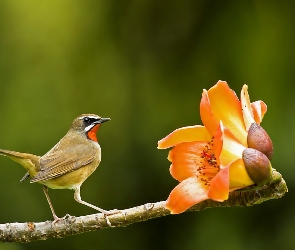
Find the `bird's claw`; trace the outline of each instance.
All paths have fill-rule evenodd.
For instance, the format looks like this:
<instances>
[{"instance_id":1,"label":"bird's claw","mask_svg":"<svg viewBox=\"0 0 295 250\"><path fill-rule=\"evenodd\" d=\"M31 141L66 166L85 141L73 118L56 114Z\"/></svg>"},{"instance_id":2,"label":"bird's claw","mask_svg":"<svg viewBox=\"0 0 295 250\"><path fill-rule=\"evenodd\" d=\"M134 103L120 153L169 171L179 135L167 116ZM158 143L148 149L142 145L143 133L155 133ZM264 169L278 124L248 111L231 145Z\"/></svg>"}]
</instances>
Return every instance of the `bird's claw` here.
<instances>
[{"instance_id":1,"label":"bird's claw","mask_svg":"<svg viewBox=\"0 0 295 250\"><path fill-rule=\"evenodd\" d=\"M113 209L113 210L104 211L104 215L111 215L116 214L121 212L121 211L117 209Z\"/></svg>"},{"instance_id":2,"label":"bird's claw","mask_svg":"<svg viewBox=\"0 0 295 250\"><path fill-rule=\"evenodd\" d=\"M111 215L119 213L123 213L119 210L117 209L112 210L104 211L103 214L105 218L106 222L108 225L108 226L113 227L110 221L109 220L108 216Z\"/></svg>"},{"instance_id":3,"label":"bird's claw","mask_svg":"<svg viewBox=\"0 0 295 250\"><path fill-rule=\"evenodd\" d=\"M60 218L55 215L54 214L54 219L52 223L53 224L55 224L62 220L68 219L72 217L70 214L66 214L66 215L61 218Z\"/></svg>"}]
</instances>

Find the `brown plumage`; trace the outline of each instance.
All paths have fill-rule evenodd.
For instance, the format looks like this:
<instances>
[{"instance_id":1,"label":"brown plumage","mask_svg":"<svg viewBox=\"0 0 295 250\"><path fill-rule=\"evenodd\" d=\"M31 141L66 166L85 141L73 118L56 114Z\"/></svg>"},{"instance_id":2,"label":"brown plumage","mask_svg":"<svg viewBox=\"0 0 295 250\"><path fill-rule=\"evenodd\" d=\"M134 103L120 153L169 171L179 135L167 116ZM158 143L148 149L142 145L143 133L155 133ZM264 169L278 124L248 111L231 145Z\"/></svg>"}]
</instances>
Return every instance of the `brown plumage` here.
<instances>
[{"instance_id":1,"label":"brown plumage","mask_svg":"<svg viewBox=\"0 0 295 250\"><path fill-rule=\"evenodd\" d=\"M107 211L81 200L80 193L80 188L82 184L97 168L101 160L101 149L96 137L96 132L102 123L111 120L108 118L102 118L93 114L83 114L75 119L66 135L49 151L43 156L36 156L36 155L0 149L0 154L4 155L21 164L28 172L22 179L22 181L31 175L32 179L29 181L32 183L40 183L44 185L44 192L50 207L55 221L59 219L56 215L49 197L47 187L54 189L71 189L75 191L74 195L75 201L93 208L107 215L113 213L113 211Z\"/></svg>"}]
</instances>

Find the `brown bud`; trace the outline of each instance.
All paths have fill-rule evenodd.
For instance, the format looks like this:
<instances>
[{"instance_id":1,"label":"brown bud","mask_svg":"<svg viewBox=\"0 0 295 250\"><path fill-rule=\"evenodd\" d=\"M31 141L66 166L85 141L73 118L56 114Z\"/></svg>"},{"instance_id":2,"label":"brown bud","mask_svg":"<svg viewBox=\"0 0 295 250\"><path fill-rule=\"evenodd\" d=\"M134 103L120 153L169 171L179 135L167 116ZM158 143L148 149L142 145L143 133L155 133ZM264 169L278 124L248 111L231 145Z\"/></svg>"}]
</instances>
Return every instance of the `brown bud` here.
<instances>
[{"instance_id":1,"label":"brown bud","mask_svg":"<svg viewBox=\"0 0 295 250\"><path fill-rule=\"evenodd\" d=\"M268 158L261 152L257 150L250 148L246 148L243 152L243 156L242 156L246 169L247 172L249 176L252 180L254 182L259 186L262 186L269 183L272 179L272 169L271 164Z\"/></svg>"},{"instance_id":2,"label":"brown bud","mask_svg":"<svg viewBox=\"0 0 295 250\"><path fill-rule=\"evenodd\" d=\"M250 127L248 132L247 143L249 148L252 148L257 150L261 152L268 157L269 160L271 160L273 153L273 145L271 140L267 133L260 125L256 123L252 123Z\"/></svg>"}]
</instances>

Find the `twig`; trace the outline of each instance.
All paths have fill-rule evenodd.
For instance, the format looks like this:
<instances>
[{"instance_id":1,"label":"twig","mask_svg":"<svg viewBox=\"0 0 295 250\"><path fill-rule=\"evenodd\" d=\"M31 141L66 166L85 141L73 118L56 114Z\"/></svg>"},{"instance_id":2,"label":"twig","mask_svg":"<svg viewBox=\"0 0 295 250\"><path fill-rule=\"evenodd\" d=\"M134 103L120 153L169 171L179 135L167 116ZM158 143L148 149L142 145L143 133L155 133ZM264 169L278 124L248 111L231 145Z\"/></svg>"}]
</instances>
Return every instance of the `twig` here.
<instances>
[{"instance_id":1,"label":"twig","mask_svg":"<svg viewBox=\"0 0 295 250\"><path fill-rule=\"evenodd\" d=\"M99 229L110 228L103 214L92 214L90 215L77 217L71 216L67 216L56 223L52 223L52 221L40 222L12 223L0 224L0 240L3 242L29 242L35 240L44 240L52 238L62 238L68 236L82 233ZM273 175L274 177L272 183L266 186L258 188L247 189L231 192L228 200L224 202L217 202L210 200L204 201L192 207L189 211L200 211L207 208L220 207L237 207L250 206L261 203L268 200L281 198L288 190L285 182L281 175L274 170ZM124 227L136 222L140 222L159 217L168 215L171 213L165 207L165 201L160 201L162 202L149 203L139 206L123 210L118 213L108 216L108 218L112 226L110 227Z\"/></svg>"}]
</instances>

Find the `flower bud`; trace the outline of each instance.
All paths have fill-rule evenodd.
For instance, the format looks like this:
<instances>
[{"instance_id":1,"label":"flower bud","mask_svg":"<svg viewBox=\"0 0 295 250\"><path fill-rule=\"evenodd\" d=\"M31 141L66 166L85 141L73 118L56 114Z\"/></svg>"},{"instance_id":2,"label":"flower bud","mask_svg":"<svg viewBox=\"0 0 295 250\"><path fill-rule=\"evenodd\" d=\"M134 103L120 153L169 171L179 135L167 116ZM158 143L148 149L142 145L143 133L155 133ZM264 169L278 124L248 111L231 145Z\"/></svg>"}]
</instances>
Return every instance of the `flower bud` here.
<instances>
[{"instance_id":1,"label":"flower bud","mask_svg":"<svg viewBox=\"0 0 295 250\"><path fill-rule=\"evenodd\" d=\"M257 150L266 155L269 160L271 160L273 153L273 145L271 140L267 133L260 125L256 123L252 123L250 127L248 132L247 143L249 148L252 148Z\"/></svg>"},{"instance_id":2,"label":"flower bud","mask_svg":"<svg viewBox=\"0 0 295 250\"><path fill-rule=\"evenodd\" d=\"M249 176L252 180L254 182L259 186L262 186L269 183L272 179L272 169L271 164L268 158L261 152L257 150L250 148L246 148L243 152L243 153L242 157L245 165L246 170Z\"/></svg>"}]
</instances>

